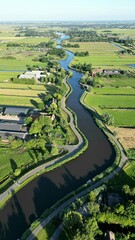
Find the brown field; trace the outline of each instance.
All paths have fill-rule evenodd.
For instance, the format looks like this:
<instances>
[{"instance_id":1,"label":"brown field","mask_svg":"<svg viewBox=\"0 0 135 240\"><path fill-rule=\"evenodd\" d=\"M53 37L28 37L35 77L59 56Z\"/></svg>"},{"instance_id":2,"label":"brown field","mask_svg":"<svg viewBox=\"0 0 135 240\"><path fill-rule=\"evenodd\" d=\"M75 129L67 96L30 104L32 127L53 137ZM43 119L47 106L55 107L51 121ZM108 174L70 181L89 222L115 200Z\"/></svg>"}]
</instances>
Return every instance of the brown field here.
<instances>
[{"instance_id":1,"label":"brown field","mask_svg":"<svg viewBox=\"0 0 135 240\"><path fill-rule=\"evenodd\" d=\"M119 140L121 144L122 144L125 149L130 149L135 147L135 129L127 128L119 128L109 127L112 132L116 131L117 132L117 136L116 136Z\"/></svg>"}]
</instances>

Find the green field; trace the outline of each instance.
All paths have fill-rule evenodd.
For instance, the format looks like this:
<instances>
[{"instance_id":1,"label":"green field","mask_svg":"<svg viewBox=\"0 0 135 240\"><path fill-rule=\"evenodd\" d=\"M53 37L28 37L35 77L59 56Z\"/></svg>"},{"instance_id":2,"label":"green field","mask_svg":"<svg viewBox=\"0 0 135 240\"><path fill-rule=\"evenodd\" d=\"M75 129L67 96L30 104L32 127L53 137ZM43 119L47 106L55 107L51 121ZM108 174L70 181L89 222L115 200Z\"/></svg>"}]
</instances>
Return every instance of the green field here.
<instances>
[{"instance_id":1,"label":"green field","mask_svg":"<svg viewBox=\"0 0 135 240\"><path fill-rule=\"evenodd\" d=\"M133 88L128 87L126 88L122 87L124 88L105 87L102 88L95 88L93 89L93 93L101 95L104 94L102 95L106 94L108 95L112 94L125 95L129 94L127 95L131 94L129 95L135 95L135 89ZM135 83L135 80L134 81Z\"/></svg>"},{"instance_id":2,"label":"green field","mask_svg":"<svg viewBox=\"0 0 135 240\"><path fill-rule=\"evenodd\" d=\"M114 189L121 189L123 185L127 184L131 187L135 187L135 161L129 161L131 162L127 163L123 170L116 176L113 178L109 184L109 186L113 186Z\"/></svg>"},{"instance_id":3,"label":"green field","mask_svg":"<svg viewBox=\"0 0 135 240\"><path fill-rule=\"evenodd\" d=\"M31 100L33 100L33 99L32 97L28 97L16 96L8 96L8 98L5 94L4 96L0 95L0 101L1 105L7 105L22 106L33 106L33 103L32 105ZM40 100L37 96L37 98L34 98L34 101L39 102L40 102Z\"/></svg>"},{"instance_id":4,"label":"green field","mask_svg":"<svg viewBox=\"0 0 135 240\"><path fill-rule=\"evenodd\" d=\"M23 38L19 39L21 38L17 38L16 42L17 40L17 43L28 44L38 44L44 42L48 42L49 40L49 38L45 37L28 37L30 38L27 37Z\"/></svg>"},{"instance_id":5,"label":"green field","mask_svg":"<svg viewBox=\"0 0 135 240\"><path fill-rule=\"evenodd\" d=\"M103 86L108 87L128 87L127 90L127 94L129 90L130 91L131 91L130 89L131 87L135 88L135 78L129 77L131 78L123 78L125 77L121 78L111 78L105 77L107 78L103 77L100 77L102 78L97 78L97 82L99 80Z\"/></svg>"},{"instance_id":6,"label":"green field","mask_svg":"<svg viewBox=\"0 0 135 240\"><path fill-rule=\"evenodd\" d=\"M12 171L11 162L12 159L16 164L17 167L21 167L19 166L24 165L28 163L32 160L28 152L28 151L21 152L23 151L21 150L12 149L4 147L0 147L0 164L1 168L0 175L0 179L1 179Z\"/></svg>"},{"instance_id":7,"label":"green field","mask_svg":"<svg viewBox=\"0 0 135 240\"><path fill-rule=\"evenodd\" d=\"M72 60L72 64L79 63L91 63L94 68L101 67L102 69L105 68L114 68L128 69L129 67L125 65L130 64L134 64L135 62L135 56L127 54L125 55L118 55L118 53L119 49L115 46L114 47L111 43L105 42L91 42L87 43L82 42L78 42L78 43L80 46L80 48L70 48L69 50L73 51L74 52L78 51L79 52L83 52L87 51L89 52L89 56L85 57L75 57L73 61ZM75 42L73 43L70 44L75 44Z\"/></svg>"},{"instance_id":8,"label":"green field","mask_svg":"<svg viewBox=\"0 0 135 240\"><path fill-rule=\"evenodd\" d=\"M41 93L45 93L45 91L28 90L25 89L25 91L23 90L18 89L16 92L16 89L0 89L0 97L1 95L10 96L19 96L34 97L39 97L37 96Z\"/></svg>"},{"instance_id":9,"label":"green field","mask_svg":"<svg viewBox=\"0 0 135 240\"><path fill-rule=\"evenodd\" d=\"M112 110L108 109L110 110L105 111L109 113L114 117L115 123L116 126L120 126L122 127L126 126L131 127L135 127L135 110Z\"/></svg>"},{"instance_id":10,"label":"green field","mask_svg":"<svg viewBox=\"0 0 135 240\"><path fill-rule=\"evenodd\" d=\"M89 105L93 106L95 108L102 108L100 107L105 108L135 108L135 97L133 96L117 95L118 96L114 95L96 95L88 94L85 100L88 104Z\"/></svg>"},{"instance_id":11,"label":"green field","mask_svg":"<svg viewBox=\"0 0 135 240\"><path fill-rule=\"evenodd\" d=\"M5 82L7 83L0 83L0 89L20 89L31 90L29 89L34 90L40 91L38 90L45 91L46 90L45 86L41 84L37 84L33 85L21 84L11 83Z\"/></svg>"},{"instance_id":12,"label":"green field","mask_svg":"<svg viewBox=\"0 0 135 240\"><path fill-rule=\"evenodd\" d=\"M110 32L118 34L119 37L124 38L129 37L135 39L135 29L130 29L124 28L126 29L122 28L123 29L117 28L107 28L105 29L96 29L97 33L104 34L105 32L103 31L112 31Z\"/></svg>"},{"instance_id":13,"label":"green field","mask_svg":"<svg viewBox=\"0 0 135 240\"><path fill-rule=\"evenodd\" d=\"M127 96L123 94L119 95L117 95L117 91L121 92L120 91L122 90L116 88L112 90L112 88L105 88L101 89L95 89L92 91L96 93L88 93L85 99L85 103L89 106L97 110L99 114L108 113L110 113L114 118L114 125L117 126L125 126L134 127L135 125L135 110L133 109L130 110L130 108L135 108L135 103L134 99L135 97L132 95L127 95ZM116 95L110 95L111 93L109 92L114 91ZM109 95L100 95L101 94L107 93ZM123 108L124 109L119 109L119 108Z\"/></svg>"},{"instance_id":14,"label":"green field","mask_svg":"<svg viewBox=\"0 0 135 240\"><path fill-rule=\"evenodd\" d=\"M9 72L11 71L5 72L1 72L0 70L0 83L3 82L8 81L11 77L16 78L17 78L17 76L21 74L22 73L23 73L23 71L21 72Z\"/></svg>"}]
</instances>

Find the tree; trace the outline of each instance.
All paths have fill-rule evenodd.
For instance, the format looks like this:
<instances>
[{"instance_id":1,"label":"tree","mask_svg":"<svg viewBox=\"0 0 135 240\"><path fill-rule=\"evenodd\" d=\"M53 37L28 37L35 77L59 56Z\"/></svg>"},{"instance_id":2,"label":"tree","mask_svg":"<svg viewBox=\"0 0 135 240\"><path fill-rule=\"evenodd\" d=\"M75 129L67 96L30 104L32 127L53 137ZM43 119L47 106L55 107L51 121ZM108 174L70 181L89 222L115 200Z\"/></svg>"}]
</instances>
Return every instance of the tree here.
<instances>
[{"instance_id":1,"label":"tree","mask_svg":"<svg viewBox=\"0 0 135 240\"><path fill-rule=\"evenodd\" d=\"M33 120L32 117L26 117L24 120L25 124L28 125L31 123L32 123Z\"/></svg>"},{"instance_id":2,"label":"tree","mask_svg":"<svg viewBox=\"0 0 135 240\"><path fill-rule=\"evenodd\" d=\"M64 214L64 218L63 219L65 227L67 230L72 230L76 228L81 227L83 223L83 218L82 216L79 212L73 211L72 210Z\"/></svg>"},{"instance_id":3,"label":"tree","mask_svg":"<svg viewBox=\"0 0 135 240\"><path fill-rule=\"evenodd\" d=\"M39 124L38 120L36 119L32 124L30 128L29 132L31 135L34 134L39 134L41 132L42 126L40 125Z\"/></svg>"},{"instance_id":4,"label":"tree","mask_svg":"<svg viewBox=\"0 0 135 240\"><path fill-rule=\"evenodd\" d=\"M101 115L102 121L108 125L113 125L114 123L114 119L112 115L108 113L103 113L103 115Z\"/></svg>"}]
</instances>

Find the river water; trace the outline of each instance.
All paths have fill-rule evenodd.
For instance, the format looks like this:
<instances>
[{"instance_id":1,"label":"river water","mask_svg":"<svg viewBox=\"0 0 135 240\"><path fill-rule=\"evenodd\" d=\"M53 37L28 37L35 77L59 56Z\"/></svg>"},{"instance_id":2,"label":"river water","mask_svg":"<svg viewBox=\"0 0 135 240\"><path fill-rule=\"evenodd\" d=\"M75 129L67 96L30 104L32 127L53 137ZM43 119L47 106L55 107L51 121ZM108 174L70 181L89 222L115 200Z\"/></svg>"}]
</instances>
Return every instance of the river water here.
<instances>
[{"instance_id":1,"label":"river water","mask_svg":"<svg viewBox=\"0 0 135 240\"><path fill-rule=\"evenodd\" d=\"M76 189L112 164L115 156L115 154L110 144L105 136L101 130L97 127L92 118L89 112L80 104L79 100L84 90L80 88L80 86L78 83L82 75L82 74L72 70L73 76L68 80L73 89L72 93L69 97L66 103L76 114L78 119L78 125L80 129L84 134L89 141L89 145L87 150L81 155L74 160L68 163L63 166L52 171L44 174L38 177L34 180L29 183L12 197L3 210L0 211L0 240L15 240L20 237L25 230L29 227L31 223L43 213L43 211L50 207L67 194ZM67 59L60 61L61 67L68 69L68 65L74 57L73 53L66 51L67 55L68 55Z\"/></svg>"}]
</instances>

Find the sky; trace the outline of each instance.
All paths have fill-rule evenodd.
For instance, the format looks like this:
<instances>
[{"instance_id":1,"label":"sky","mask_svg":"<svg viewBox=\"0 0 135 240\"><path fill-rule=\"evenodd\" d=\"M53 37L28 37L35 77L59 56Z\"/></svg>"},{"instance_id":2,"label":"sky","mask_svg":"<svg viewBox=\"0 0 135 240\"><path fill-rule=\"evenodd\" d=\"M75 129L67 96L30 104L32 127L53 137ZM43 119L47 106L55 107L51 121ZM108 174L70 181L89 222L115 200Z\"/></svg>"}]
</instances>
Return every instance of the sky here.
<instances>
[{"instance_id":1,"label":"sky","mask_svg":"<svg viewBox=\"0 0 135 240\"><path fill-rule=\"evenodd\" d=\"M58 21L60 20L65 21L69 21L73 20L76 21L80 20L85 21L112 20L135 20L135 0L2 0L0 4L0 21Z\"/></svg>"}]
</instances>

